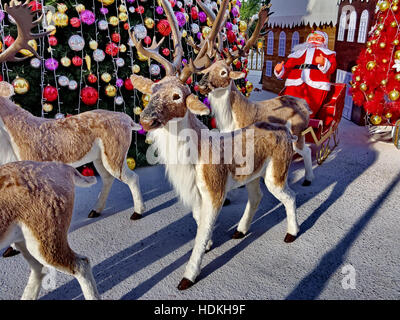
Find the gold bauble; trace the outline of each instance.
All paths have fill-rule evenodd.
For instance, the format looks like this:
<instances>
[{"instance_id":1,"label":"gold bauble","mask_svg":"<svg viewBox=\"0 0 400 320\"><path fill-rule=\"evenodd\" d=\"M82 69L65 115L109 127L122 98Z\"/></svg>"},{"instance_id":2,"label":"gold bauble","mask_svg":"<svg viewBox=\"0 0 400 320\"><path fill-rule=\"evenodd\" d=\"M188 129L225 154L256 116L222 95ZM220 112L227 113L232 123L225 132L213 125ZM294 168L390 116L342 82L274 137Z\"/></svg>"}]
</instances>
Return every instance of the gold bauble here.
<instances>
[{"instance_id":1,"label":"gold bauble","mask_svg":"<svg viewBox=\"0 0 400 320\"><path fill-rule=\"evenodd\" d=\"M184 39L187 35L187 32L188 31L184 30L182 32L182 36Z\"/></svg>"},{"instance_id":2,"label":"gold bauble","mask_svg":"<svg viewBox=\"0 0 400 320\"><path fill-rule=\"evenodd\" d=\"M49 103L45 103L43 106L43 111L48 113L52 111L53 109L53 105Z\"/></svg>"},{"instance_id":3,"label":"gold bauble","mask_svg":"<svg viewBox=\"0 0 400 320\"><path fill-rule=\"evenodd\" d=\"M398 100L400 96L400 92L395 89L391 91L388 96L389 96L389 99L393 101L397 101Z\"/></svg>"},{"instance_id":4,"label":"gold bauble","mask_svg":"<svg viewBox=\"0 0 400 320\"><path fill-rule=\"evenodd\" d=\"M390 8L390 4L389 1L385 0L386 1L382 1L379 5L379 7L380 11L384 12Z\"/></svg>"},{"instance_id":5,"label":"gold bauble","mask_svg":"<svg viewBox=\"0 0 400 320\"><path fill-rule=\"evenodd\" d=\"M385 59L382 59L382 63L386 64L388 62L387 59L383 58Z\"/></svg>"},{"instance_id":6,"label":"gold bauble","mask_svg":"<svg viewBox=\"0 0 400 320\"><path fill-rule=\"evenodd\" d=\"M127 13L123 12L120 12L118 16L119 20L123 22L127 21L128 20L128 16Z\"/></svg>"},{"instance_id":7,"label":"gold bauble","mask_svg":"<svg viewBox=\"0 0 400 320\"><path fill-rule=\"evenodd\" d=\"M367 70L370 71L375 68L376 64L376 61L369 61L366 66Z\"/></svg>"},{"instance_id":8,"label":"gold bauble","mask_svg":"<svg viewBox=\"0 0 400 320\"><path fill-rule=\"evenodd\" d=\"M351 72L354 73L357 71L358 67L358 65L355 66L354 65L351 69Z\"/></svg>"},{"instance_id":9,"label":"gold bauble","mask_svg":"<svg viewBox=\"0 0 400 320\"><path fill-rule=\"evenodd\" d=\"M396 21L392 21L390 25L392 26L390 27L397 27L397 22Z\"/></svg>"},{"instance_id":10,"label":"gold bauble","mask_svg":"<svg viewBox=\"0 0 400 320\"><path fill-rule=\"evenodd\" d=\"M384 25L383 24L379 24L377 28L378 30L382 31L384 29Z\"/></svg>"},{"instance_id":11,"label":"gold bauble","mask_svg":"<svg viewBox=\"0 0 400 320\"><path fill-rule=\"evenodd\" d=\"M375 39L371 41L372 45L375 45L377 42L377 40Z\"/></svg>"},{"instance_id":12,"label":"gold bauble","mask_svg":"<svg viewBox=\"0 0 400 320\"><path fill-rule=\"evenodd\" d=\"M52 17L52 21L54 22L55 26L60 27L64 27L68 26L68 16L64 13L60 12L56 12Z\"/></svg>"},{"instance_id":13,"label":"gold bauble","mask_svg":"<svg viewBox=\"0 0 400 320\"><path fill-rule=\"evenodd\" d=\"M204 39L206 39L211 30L211 28L206 26L204 27L203 27L202 31L202 35Z\"/></svg>"},{"instance_id":14,"label":"gold bauble","mask_svg":"<svg viewBox=\"0 0 400 320\"><path fill-rule=\"evenodd\" d=\"M136 162L135 162L134 158L130 157L128 157L126 161L127 162L127 166L128 166L130 170L134 170L136 166Z\"/></svg>"},{"instance_id":15,"label":"gold bauble","mask_svg":"<svg viewBox=\"0 0 400 320\"><path fill-rule=\"evenodd\" d=\"M127 47L123 44L122 43L119 47L119 51L122 53L125 53L127 51Z\"/></svg>"},{"instance_id":16,"label":"gold bauble","mask_svg":"<svg viewBox=\"0 0 400 320\"><path fill-rule=\"evenodd\" d=\"M393 4L397 5L399 2L399 0L393 0L392 3Z\"/></svg>"},{"instance_id":17,"label":"gold bauble","mask_svg":"<svg viewBox=\"0 0 400 320\"><path fill-rule=\"evenodd\" d=\"M400 58L400 50L397 50L394 54L395 59L399 60Z\"/></svg>"},{"instance_id":18,"label":"gold bauble","mask_svg":"<svg viewBox=\"0 0 400 320\"><path fill-rule=\"evenodd\" d=\"M371 117L370 120L373 125L378 125L382 122L382 118L378 115L375 115Z\"/></svg>"},{"instance_id":19,"label":"gold bauble","mask_svg":"<svg viewBox=\"0 0 400 320\"><path fill-rule=\"evenodd\" d=\"M360 90L365 92L368 88L367 84L366 83L362 83L361 85L360 83L360 87L359 85Z\"/></svg>"},{"instance_id":20,"label":"gold bauble","mask_svg":"<svg viewBox=\"0 0 400 320\"><path fill-rule=\"evenodd\" d=\"M117 93L117 88L114 86L110 84L106 86L105 91L106 95L110 97L115 97Z\"/></svg>"},{"instance_id":21,"label":"gold bauble","mask_svg":"<svg viewBox=\"0 0 400 320\"><path fill-rule=\"evenodd\" d=\"M105 82L106 83L110 82L111 80L111 76L110 74L106 72L105 74L104 72L101 76L101 80Z\"/></svg>"},{"instance_id":22,"label":"gold bauble","mask_svg":"<svg viewBox=\"0 0 400 320\"><path fill-rule=\"evenodd\" d=\"M367 48L366 52L370 54L372 53L372 49L371 48Z\"/></svg>"},{"instance_id":23,"label":"gold bauble","mask_svg":"<svg viewBox=\"0 0 400 320\"><path fill-rule=\"evenodd\" d=\"M49 25L45 28L47 29L45 30L50 32L49 35L55 35L57 30L55 26L53 25Z\"/></svg>"},{"instance_id":24,"label":"gold bauble","mask_svg":"<svg viewBox=\"0 0 400 320\"><path fill-rule=\"evenodd\" d=\"M392 117L392 113L388 112L385 114L385 118L390 119Z\"/></svg>"},{"instance_id":25,"label":"gold bauble","mask_svg":"<svg viewBox=\"0 0 400 320\"><path fill-rule=\"evenodd\" d=\"M374 32L376 36L378 36L382 33L381 32L380 30L375 30L375 32Z\"/></svg>"},{"instance_id":26,"label":"gold bauble","mask_svg":"<svg viewBox=\"0 0 400 320\"><path fill-rule=\"evenodd\" d=\"M248 27L246 22L244 21L240 21L239 24L239 28L240 32L244 32L248 29L246 28Z\"/></svg>"},{"instance_id":27,"label":"gold bauble","mask_svg":"<svg viewBox=\"0 0 400 320\"><path fill-rule=\"evenodd\" d=\"M379 45L381 49L384 49L386 47L386 43L383 42L382 41Z\"/></svg>"},{"instance_id":28,"label":"gold bauble","mask_svg":"<svg viewBox=\"0 0 400 320\"><path fill-rule=\"evenodd\" d=\"M61 3L59 4L57 4L57 8L58 12L63 13L65 13L68 9L68 8L65 4Z\"/></svg>"},{"instance_id":29,"label":"gold bauble","mask_svg":"<svg viewBox=\"0 0 400 320\"><path fill-rule=\"evenodd\" d=\"M372 93L371 93L367 95L367 97L370 101L371 100L374 98L374 94Z\"/></svg>"},{"instance_id":30,"label":"gold bauble","mask_svg":"<svg viewBox=\"0 0 400 320\"><path fill-rule=\"evenodd\" d=\"M397 5L393 5L395 6L392 6L392 9L395 13L398 9L398 6Z\"/></svg>"},{"instance_id":31,"label":"gold bauble","mask_svg":"<svg viewBox=\"0 0 400 320\"><path fill-rule=\"evenodd\" d=\"M186 22L189 22L189 15L185 12L184 14Z\"/></svg>"},{"instance_id":32,"label":"gold bauble","mask_svg":"<svg viewBox=\"0 0 400 320\"><path fill-rule=\"evenodd\" d=\"M71 65L71 61L68 57L65 57L61 58L61 64L65 67L69 67Z\"/></svg>"},{"instance_id":33,"label":"gold bauble","mask_svg":"<svg viewBox=\"0 0 400 320\"><path fill-rule=\"evenodd\" d=\"M119 24L119 20L118 17L114 16L111 16L109 19L109 23L113 26L117 26Z\"/></svg>"},{"instance_id":34,"label":"gold bauble","mask_svg":"<svg viewBox=\"0 0 400 320\"><path fill-rule=\"evenodd\" d=\"M121 4L118 9L120 12L127 12L127 10L126 6Z\"/></svg>"},{"instance_id":35,"label":"gold bauble","mask_svg":"<svg viewBox=\"0 0 400 320\"><path fill-rule=\"evenodd\" d=\"M150 95L146 94L143 94L142 97L142 102L144 107L146 107L149 103L150 99Z\"/></svg>"},{"instance_id":36,"label":"gold bauble","mask_svg":"<svg viewBox=\"0 0 400 320\"><path fill-rule=\"evenodd\" d=\"M246 86L246 91L248 92L252 92L254 87L252 83L253 82L248 81L247 83L246 81L246 85L245 88Z\"/></svg>"},{"instance_id":37,"label":"gold bauble","mask_svg":"<svg viewBox=\"0 0 400 320\"><path fill-rule=\"evenodd\" d=\"M140 115L142 113L142 109L139 107L135 107L133 110L134 114L136 115Z\"/></svg>"},{"instance_id":38,"label":"gold bauble","mask_svg":"<svg viewBox=\"0 0 400 320\"><path fill-rule=\"evenodd\" d=\"M207 18L207 26L212 27L213 23L213 22L208 16Z\"/></svg>"},{"instance_id":39,"label":"gold bauble","mask_svg":"<svg viewBox=\"0 0 400 320\"><path fill-rule=\"evenodd\" d=\"M399 73L397 74L396 74L394 78L396 79L394 80L400 81L400 73Z\"/></svg>"},{"instance_id":40,"label":"gold bauble","mask_svg":"<svg viewBox=\"0 0 400 320\"><path fill-rule=\"evenodd\" d=\"M154 27L155 23L153 19L149 17L146 17L144 21L145 26L149 29L152 29Z\"/></svg>"},{"instance_id":41,"label":"gold bauble","mask_svg":"<svg viewBox=\"0 0 400 320\"><path fill-rule=\"evenodd\" d=\"M361 79L361 77L360 76L356 76L355 79L358 83Z\"/></svg>"},{"instance_id":42,"label":"gold bauble","mask_svg":"<svg viewBox=\"0 0 400 320\"><path fill-rule=\"evenodd\" d=\"M137 52L138 56L138 59L141 61L147 61L148 59L149 58L143 55L139 52Z\"/></svg>"},{"instance_id":43,"label":"gold bauble","mask_svg":"<svg viewBox=\"0 0 400 320\"><path fill-rule=\"evenodd\" d=\"M98 42L94 40L91 40L89 43L89 45L90 49L95 50L98 48Z\"/></svg>"},{"instance_id":44,"label":"gold bauble","mask_svg":"<svg viewBox=\"0 0 400 320\"><path fill-rule=\"evenodd\" d=\"M85 10L85 6L82 4L78 4L77 6L76 4L75 10L79 13L80 13Z\"/></svg>"},{"instance_id":45,"label":"gold bauble","mask_svg":"<svg viewBox=\"0 0 400 320\"><path fill-rule=\"evenodd\" d=\"M368 48L371 47L372 44L371 41L367 41L366 45Z\"/></svg>"},{"instance_id":46,"label":"gold bauble","mask_svg":"<svg viewBox=\"0 0 400 320\"><path fill-rule=\"evenodd\" d=\"M385 79L381 81L381 84L382 86L386 86L388 81Z\"/></svg>"},{"instance_id":47,"label":"gold bauble","mask_svg":"<svg viewBox=\"0 0 400 320\"><path fill-rule=\"evenodd\" d=\"M398 39L395 39L393 42L394 45L398 45L400 42Z\"/></svg>"},{"instance_id":48,"label":"gold bauble","mask_svg":"<svg viewBox=\"0 0 400 320\"><path fill-rule=\"evenodd\" d=\"M34 54L30 52L30 51L26 49L21 49L23 50L18 51L22 54L27 57L32 57L33 55ZM37 50L37 44L36 40L29 40L28 43L29 46L32 47L36 52Z\"/></svg>"},{"instance_id":49,"label":"gold bauble","mask_svg":"<svg viewBox=\"0 0 400 320\"><path fill-rule=\"evenodd\" d=\"M133 64L132 71L136 74L140 72L140 66L136 64L134 66Z\"/></svg>"},{"instance_id":50,"label":"gold bauble","mask_svg":"<svg viewBox=\"0 0 400 320\"><path fill-rule=\"evenodd\" d=\"M97 0L100 2L105 6L108 6L114 3L115 0Z\"/></svg>"},{"instance_id":51,"label":"gold bauble","mask_svg":"<svg viewBox=\"0 0 400 320\"><path fill-rule=\"evenodd\" d=\"M15 80L12 83L15 93L20 94L24 94L28 92L30 87L28 81L25 79L17 76Z\"/></svg>"}]
</instances>

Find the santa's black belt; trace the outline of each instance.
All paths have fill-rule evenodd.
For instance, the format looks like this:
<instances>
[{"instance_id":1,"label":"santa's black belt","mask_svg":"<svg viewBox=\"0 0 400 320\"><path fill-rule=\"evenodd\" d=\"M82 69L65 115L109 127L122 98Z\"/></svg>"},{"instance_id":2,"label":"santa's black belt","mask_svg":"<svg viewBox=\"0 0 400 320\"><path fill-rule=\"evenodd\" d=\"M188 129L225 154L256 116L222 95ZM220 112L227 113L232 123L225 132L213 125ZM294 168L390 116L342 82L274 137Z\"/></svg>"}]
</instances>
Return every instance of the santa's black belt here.
<instances>
[{"instance_id":1,"label":"santa's black belt","mask_svg":"<svg viewBox=\"0 0 400 320\"><path fill-rule=\"evenodd\" d=\"M297 65L293 68L296 69L302 69L300 70L307 69L312 69L317 70L319 69L317 65L309 64L300 64L302 65Z\"/></svg>"}]
</instances>

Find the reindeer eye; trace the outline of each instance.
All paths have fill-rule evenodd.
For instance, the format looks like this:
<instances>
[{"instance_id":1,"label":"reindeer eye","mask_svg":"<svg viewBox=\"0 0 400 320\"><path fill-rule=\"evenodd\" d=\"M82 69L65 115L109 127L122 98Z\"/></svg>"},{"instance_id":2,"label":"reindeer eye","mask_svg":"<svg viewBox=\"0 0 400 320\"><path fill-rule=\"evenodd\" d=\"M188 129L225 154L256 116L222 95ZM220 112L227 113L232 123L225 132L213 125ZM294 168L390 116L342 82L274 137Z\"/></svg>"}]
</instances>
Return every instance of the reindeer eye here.
<instances>
[{"instance_id":1,"label":"reindeer eye","mask_svg":"<svg viewBox=\"0 0 400 320\"><path fill-rule=\"evenodd\" d=\"M174 94L173 95L173 100L175 101L181 99L180 95L176 93Z\"/></svg>"},{"instance_id":2,"label":"reindeer eye","mask_svg":"<svg viewBox=\"0 0 400 320\"><path fill-rule=\"evenodd\" d=\"M227 75L227 71L226 70L222 70L220 74L222 75L220 76L226 77Z\"/></svg>"}]
</instances>

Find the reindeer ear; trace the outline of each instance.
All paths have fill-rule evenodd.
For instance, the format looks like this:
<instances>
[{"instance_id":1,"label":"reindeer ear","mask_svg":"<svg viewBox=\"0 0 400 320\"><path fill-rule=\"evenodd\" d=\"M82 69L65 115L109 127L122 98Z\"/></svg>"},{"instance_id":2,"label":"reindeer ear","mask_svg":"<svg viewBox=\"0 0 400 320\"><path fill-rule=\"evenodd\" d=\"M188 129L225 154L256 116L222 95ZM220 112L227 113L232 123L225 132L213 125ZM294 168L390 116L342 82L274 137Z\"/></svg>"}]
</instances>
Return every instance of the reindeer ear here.
<instances>
[{"instance_id":1,"label":"reindeer ear","mask_svg":"<svg viewBox=\"0 0 400 320\"><path fill-rule=\"evenodd\" d=\"M186 102L186 104L189 110L193 113L197 115L209 115L210 113L210 109L204 104L200 101L196 95L192 94L191 94L187 97Z\"/></svg>"},{"instance_id":2,"label":"reindeer ear","mask_svg":"<svg viewBox=\"0 0 400 320\"><path fill-rule=\"evenodd\" d=\"M151 95L152 93L151 87L154 83L153 81L149 79L142 76L137 76L139 75L132 74L130 78L134 88L145 94L147 94Z\"/></svg>"},{"instance_id":3,"label":"reindeer ear","mask_svg":"<svg viewBox=\"0 0 400 320\"><path fill-rule=\"evenodd\" d=\"M136 123L132 121L133 125L133 126L132 130L134 131L138 131L142 130L142 126L141 125Z\"/></svg>"},{"instance_id":4,"label":"reindeer ear","mask_svg":"<svg viewBox=\"0 0 400 320\"><path fill-rule=\"evenodd\" d=\"M246 74L242 72L236 71L231 71L229 74L230 79L235 80L236 80L240 79L245 78Z\"/></svg>"},{"instance_id":5,"label":"reindeer ear","mask_svg":"<svg viewBox=\"0 0 400 320\"><path fill-rule=\"evenodd\" d=\"M14 87L10 84L8 82L2 81L0 83L0 96L2 97L9 98L14 95Z\"/></svg>"}]
</instances>

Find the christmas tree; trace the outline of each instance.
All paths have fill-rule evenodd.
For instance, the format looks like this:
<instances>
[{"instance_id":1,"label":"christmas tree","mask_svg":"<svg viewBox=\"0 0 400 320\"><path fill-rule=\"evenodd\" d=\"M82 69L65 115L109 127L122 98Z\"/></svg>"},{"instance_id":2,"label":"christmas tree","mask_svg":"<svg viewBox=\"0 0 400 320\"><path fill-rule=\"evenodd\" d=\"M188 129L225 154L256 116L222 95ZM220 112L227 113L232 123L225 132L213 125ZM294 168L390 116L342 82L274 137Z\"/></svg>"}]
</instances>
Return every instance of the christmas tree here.
<instances>
[{"instance_id":1,"label":"christmas tree","mask_svg":"<svg viewBox=\"0 0 400 320\"><path fill-rule=\"evenodd\" d=\"M44 60L32 57L29 51L20 53L29 57L25 62L1 64L0 79L14 84L16 94L13 101L37 116L52 118L59 118L98 108L127 113L138 123L140 114L149 101L149 96L140 94L133 86L129 78L132 72L148 77L156 81L164 76L163 67L138 54L129 37L129 29L147 46L151 46L154 36L157 41L166 36L161 52L169 61L173 57L171 30L162 7L158 1L152 0L67 0L62 3L52 0L43 0L29 2L32 11L38 10L37 16L44 14L44 19L34 32L52 31L51 35L30 44ZM201 38L205 38L211 29L212 22L194 0L170 1L184 36L185 59L188 60L196 54L192 46L188 45L188 40L192 38L194 43L200 43ZM229 7L230 15L226 25L224 40L224 48L231 47L234 51L236 46L244 46L246 23L240 21L240 0L232 0ZM0 4L0 51L11 45L17 36L17 30L12 18L3 11L4 0ZM149 141L146 140L146 134L143 130L135 133L130 152L130 166L146 164L145 156ZM187 82L198 95L198 75L193 75ZM252 87L243 80L238 83L243 93L249 95ZM217 14L219 7L217 2L207 0L202 2ZM248 72L246 61L241 61L235 65L240 70ZM211 119L204 117L204 122L209 125ZM204 102L209 103L205 97L201 97Z\"/></svg>"},{"instance_id":2,"label":"christmas tree","mask_svg":"<svg viewBox=\"0 0 400 320\"><path fill-rule=\"evenodd\" d=\"M400 15L399 0L379 0L377 4L376 14L374 24L371 30L366 49L361 53L357 61L357 65L352 68L353 75L352 90L354 101L357 105L364 107L369 116L368 118L371 124L376 125L393 125L400 116L400 24Z\"/></svg>"}]
</instances>

